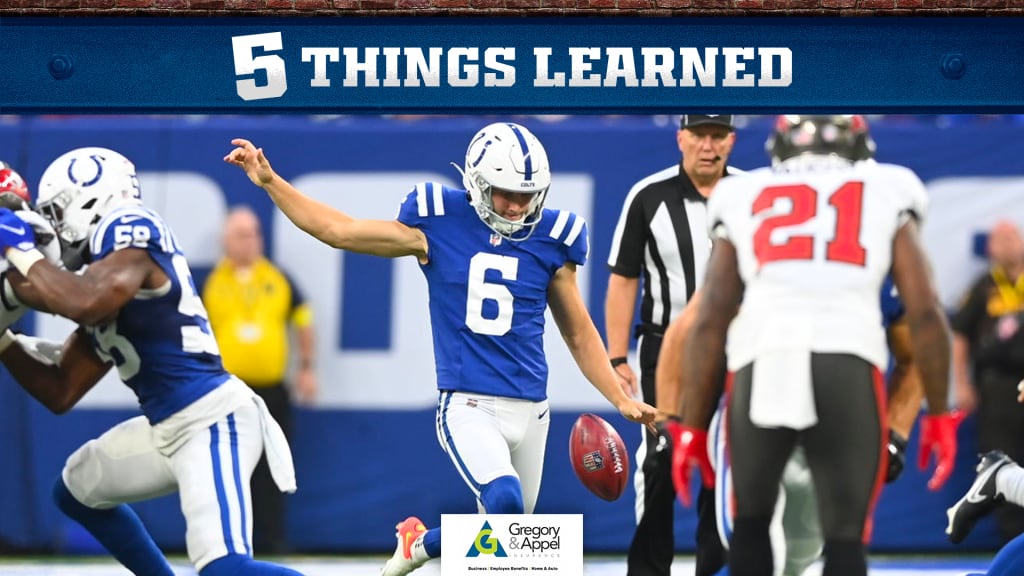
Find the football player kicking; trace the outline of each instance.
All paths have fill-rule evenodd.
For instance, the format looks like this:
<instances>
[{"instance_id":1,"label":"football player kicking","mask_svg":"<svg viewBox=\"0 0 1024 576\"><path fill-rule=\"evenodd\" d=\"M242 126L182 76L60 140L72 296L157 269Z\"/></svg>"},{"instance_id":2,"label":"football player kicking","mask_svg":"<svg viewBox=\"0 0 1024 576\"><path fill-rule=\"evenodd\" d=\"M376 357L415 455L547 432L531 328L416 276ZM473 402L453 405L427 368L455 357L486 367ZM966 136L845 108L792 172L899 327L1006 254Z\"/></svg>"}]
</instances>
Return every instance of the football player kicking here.
<instances>
[{"instance_id":1,"label":"football player kicking","mask_svg":"<svg viewBox=\"0 0 1024 576\"><path fill-rule=\"evenodd\" d=\"M770 146L774 166L720 183L708 206L708 218L714 246L692 333L685 350L683 420L676 438L674 472L684 486L691 466L699 465L704 476L710 471L705 430L701 428L712 408L714 383L727 358L728 434L734 498L734 529L730 542L730 573L736 576L768 575L773 568L770 527L784 470L796 446L802 447L813 480L824 543L824 576L863 576L867 574L866 543L870 540L872 510L886 472L888 430L882 373L889 361L878 296L889 272L904 300L913 353L930 410L923 420L923 458L934 455L941 466L954 462L956 417L947 411L950 334L916 230L928 200L918 177L904 167L860 161L859 147L866 136L866 123L858 116L779 116Z\"/></svg>"},{"instance_id":2,"label":"football player kicking","mask_svg":"<svg viewBox=\"0 0 1024 576\"><path fill-rule=\"evenodd\" d=\"M304 195L273 171L262 150L241 138L224 160L243 168L252 182L266 191L281 210L301 229L334 248L388 257L415 256L427 281L439 399L435 427L439 442L486 514L532 513L538 495L550 416L546 394L548 370L543 349L544 313L549 308L566 343L584 376L629 420L649 424L654 420L655 408L627 397L607 359L602 341L583 302L576 283L576 267L585 264L588 254L587 226L583 218L569 211L544 208L552 173L542 143L525 127L511 123L494 123L483 128L470 140L463 171L464 190L429 182L416 184L406 198L395 221L359 220ZM440 528L427 530L420 520L412 516L397 525L397 548L381 572L385 576L403 576L440 554Z\"/></svg>"},{"instance_id":3,"label":"football player kicking","mask_svg":"<svg viewBox=\"0 0 1024 576\"><path fill-rule=\"evenodd\" d=\"M67 153L50 163L41 180L37 208L50 220L63 248L64 270L46 260L37 248L35 234L16 213L0 208L0 248L13 269L6 273L20 301L33 308L67 317L80 325L62 345L45 354L8 330L0 335L0 359L22 387L54 413L67 412L115 365L122 381L137 395L143 415L127 420L80 447L68 459L52 490L57 507L84 527L127 569L138 575L172 576L173 570L127 502L146 500L178 491L187 526L186 539L188 557L201 576L256 575L299 575L293 570L251 558L250 475L265 450L279 487L285 491L295 491L294 473L288 443L260 400L245 384L224 370L204 307L196 292L187 262L176 239L159 215L143 206L133 163L114 150L82 147Z\"/></svg>"}]
</instances>

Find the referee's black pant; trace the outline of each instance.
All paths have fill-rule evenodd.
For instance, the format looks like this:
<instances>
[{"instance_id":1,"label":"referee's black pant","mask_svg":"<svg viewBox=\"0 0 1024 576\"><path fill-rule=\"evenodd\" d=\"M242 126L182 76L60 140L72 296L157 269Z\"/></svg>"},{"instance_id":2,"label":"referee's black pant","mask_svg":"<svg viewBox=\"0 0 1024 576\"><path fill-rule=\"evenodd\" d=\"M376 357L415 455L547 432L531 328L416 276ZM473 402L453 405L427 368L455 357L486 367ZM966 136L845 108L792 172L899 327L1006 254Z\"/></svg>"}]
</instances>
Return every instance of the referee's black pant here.
<instances>
[{"instance_id":1,"label":"referee's black pant","mask_svg":"<svg viewBox=\"0 0 1024 576\"><path fill-rule=\"evenodd\" d=\"M671 447L666 444L659 449L659 438L644 428L644 441L639 450L636 471L637 500L636 504L638 521L627 557L627 576L669 576L675 551L674 526L674 513L676 506L676 495L671 477ZM716 529L714 489L702 487L697 500L698 524L696 534L696 576L712 576L725 566L726 554ZM640 378L643 400L653 406L656 402L655 373L662 340L661 335L647 334L640 337L639 350Z\"/></svg>"}]
</instances>

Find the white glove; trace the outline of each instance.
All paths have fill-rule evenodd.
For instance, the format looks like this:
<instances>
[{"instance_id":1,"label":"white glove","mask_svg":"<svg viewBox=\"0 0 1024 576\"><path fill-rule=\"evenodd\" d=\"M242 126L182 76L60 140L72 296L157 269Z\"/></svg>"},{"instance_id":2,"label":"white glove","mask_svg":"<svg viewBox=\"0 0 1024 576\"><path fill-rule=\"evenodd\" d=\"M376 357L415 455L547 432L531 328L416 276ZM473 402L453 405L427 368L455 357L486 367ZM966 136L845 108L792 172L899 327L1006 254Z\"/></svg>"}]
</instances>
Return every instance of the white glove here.
<instances>
[{"instance_id":1,"label":"white glove","mask_svg":"<svg viewBox=\"0 0 1024 576\"><path fill-rule=\"evenodd\" d=\"M14 213L33 228L38 243L37 247L47 260L59 267L63 267L61 259L61 246L53 227L47 219L38 213L28 210L19 210ZM0 331L5 330L23 316L27 309L17 297L10 282L5 275L10 265L7 259L0 257L0 281L2 285L0 289Z\"/></svg>"},{"instance_id":2,"label":"white glove","mask_svg":"<svg viewBox=\"0 0 1024 576\"><path fill-rule=\"evenodd\" d=\"M59 365L63 349L63 343L25 335L21 334L16 334L15 339L30 356L39 361L45 364Z\"/></svg>"}]
</instances>

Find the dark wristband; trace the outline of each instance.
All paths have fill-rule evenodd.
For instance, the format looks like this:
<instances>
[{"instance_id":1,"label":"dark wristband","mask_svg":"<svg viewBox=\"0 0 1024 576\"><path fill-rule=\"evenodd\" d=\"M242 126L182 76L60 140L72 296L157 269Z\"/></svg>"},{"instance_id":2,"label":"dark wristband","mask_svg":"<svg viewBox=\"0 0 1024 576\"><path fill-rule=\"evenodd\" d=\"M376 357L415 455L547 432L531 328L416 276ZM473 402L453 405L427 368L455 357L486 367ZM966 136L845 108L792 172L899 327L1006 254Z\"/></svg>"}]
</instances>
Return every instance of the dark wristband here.
<instances>
[{"instance_id":1,"label":"dark wristband","mask_svg":"<svg viewBox=\"0 0 1024 576\"><path fill-rule=\"evenodd\" d=\"M616 357L610 359L610 363L613 368L617 367L624 364L628 363L628 357Z\"/></svg>"}]
</instances>

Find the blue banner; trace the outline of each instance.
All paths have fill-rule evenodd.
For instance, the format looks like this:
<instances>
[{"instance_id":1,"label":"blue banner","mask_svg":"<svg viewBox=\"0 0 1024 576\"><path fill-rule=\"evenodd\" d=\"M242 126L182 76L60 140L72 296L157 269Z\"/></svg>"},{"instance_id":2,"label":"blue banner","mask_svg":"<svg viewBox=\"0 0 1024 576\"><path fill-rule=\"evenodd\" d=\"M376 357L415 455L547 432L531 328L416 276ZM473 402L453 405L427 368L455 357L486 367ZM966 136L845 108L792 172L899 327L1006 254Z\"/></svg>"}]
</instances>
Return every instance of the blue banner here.
<instances>
[{"instance_id":1,"label":"blue banner","mask_svg":"<svg viewBox=\"0 0 1024 576\"><path fill-rule=\"evenodd\" d=\"M686 110L717 112L815 111L1002 112L1024 110L1024 20L1017 18L870 18L765 19L761 18L591 19L272 19L67 19L5 18L0 24L0 77L4 78L0 113L23 113L73 109L82 112L274 112L393 113L397 112L656 113Z\"/></svg>"}]
</instances>

